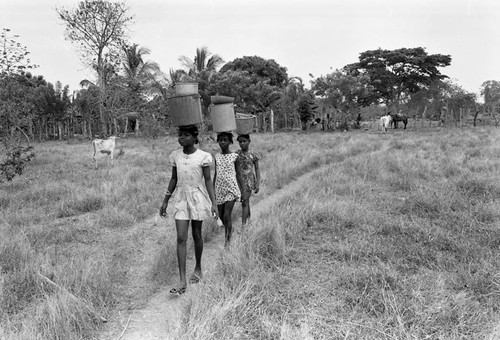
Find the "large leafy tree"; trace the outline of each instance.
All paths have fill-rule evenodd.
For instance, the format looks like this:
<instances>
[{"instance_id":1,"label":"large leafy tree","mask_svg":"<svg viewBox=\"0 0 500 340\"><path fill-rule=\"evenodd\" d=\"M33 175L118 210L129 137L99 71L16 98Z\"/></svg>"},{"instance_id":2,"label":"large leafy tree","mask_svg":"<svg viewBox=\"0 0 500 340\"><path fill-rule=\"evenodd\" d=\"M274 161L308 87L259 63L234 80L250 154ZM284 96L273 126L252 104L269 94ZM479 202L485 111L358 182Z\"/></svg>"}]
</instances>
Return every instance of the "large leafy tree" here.
<instances>
[{"instance_id":1,"label":"large leafy tree","mask_svg":"<svg viewBox=\"0 0 500 340\"><path fill-rule=\"evenodd\" d=\"M359 57L359 62L345 66L348 70L356 75L359 74L367 75L370 79L370 83L373 87L373 91L371 97L367 98L368 102L375 103L384 103L387 105L394 105L397 111L399 108L399 104L408 99L410 95L428 87L432 82L448 77L440 73L439 68L449 66L451 62L451 56L448 55L436 54L429 55L422 46L415 48L404 48L393 50L378 49L362 52Z\"/></svg>"},{"instance_id":2,"label":"large leafy tree","mask_svg":"<svg viewBox=\"0 0 500 340\"><path fill-rule=\"evenodd\" d=\"M60 18L66 26L66 38L79 47L84 64L94 70L97 75L97 85L100 90L100 112L101 132L106 135L107 133L107 118L105 112L106 85L118 66L120 61L120 52L125 40L127 36L127 29L133 18L127 15L128 9L124 2L112 2L100 0L85 0L78 3L77 7L72 9L58 8L56 10Z\"/></svg>"},{"instance_id":3,"label":"large leafy tree","mask_svg":"<svg viewBox=\"0 0 500 340\"><path fill-rule=\"evenodd\" d=\"M353 119L355 114L359 113L360 107L369 105L373 89L368 75L360 73L350 72L345 68L333 72L324 76L317 78L311 82L311 88L318 97L320 97L326 107L333 107L342 114L338 119L345 125L349 120Z\"/></svg>"},{"instance_id":4,"label":"large leafy tree","mask_svg":"<svg viewBox=\"0 0 500 340\"><path fill-rule=\"evenodd\" d=\"M230 71L246 71L254 84L255 82L262 80L267 80L270 86L275 86L279 88L283 88L288 77L287 70L285 67L281 66L275 61L272 59L267 59L257 56L246 56L241 58L238 58L224 65L220 71L224 73Z\"/></svg>"},{"instance_id":5,"label":"large leafy tree","mask_svg":"<svg viewBox=\"0 0 500 340\"><path fill-rule=\"evenodd\" d=\"M282 95L285 82L288 77L286 68L281 66L273 60L267 60L257 56L238 58L226 64L221 68L219 77L213 83L212 92L235 97L235 102L242 111L255 114L266 111L278 103Z\"/></svg>"}]
</instances>

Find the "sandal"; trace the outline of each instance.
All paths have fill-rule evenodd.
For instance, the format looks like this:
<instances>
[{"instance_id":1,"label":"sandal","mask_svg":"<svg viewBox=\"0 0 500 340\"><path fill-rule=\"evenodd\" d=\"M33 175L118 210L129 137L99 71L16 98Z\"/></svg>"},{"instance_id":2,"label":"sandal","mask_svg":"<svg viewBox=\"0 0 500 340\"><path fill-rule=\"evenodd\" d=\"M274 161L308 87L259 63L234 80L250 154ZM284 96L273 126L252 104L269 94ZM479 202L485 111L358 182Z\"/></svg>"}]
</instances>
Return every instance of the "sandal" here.
<instances>
[{"instance_id":1,"label":"sandal","mask_svg":"<svg viewBox=\"0 0 500 340\"><path fill-rule=\"evenodd\" d=\"M172 295L180 296L184 294L186 291L186 287L182 287L178 288L173 288L168 292Z\"/></svg>"},{"instance_id":2,"label":"sandal","mask_svg":"<svg viewBox=\"0 0 500 340\"><path fill-rule=\"evenodd\" d=\"M199 283L202 278L202 276L200 275L196 275L198 274L193 273L189 280L189 281L190 284L194 284Z\"/></svg>"}]
</instances>

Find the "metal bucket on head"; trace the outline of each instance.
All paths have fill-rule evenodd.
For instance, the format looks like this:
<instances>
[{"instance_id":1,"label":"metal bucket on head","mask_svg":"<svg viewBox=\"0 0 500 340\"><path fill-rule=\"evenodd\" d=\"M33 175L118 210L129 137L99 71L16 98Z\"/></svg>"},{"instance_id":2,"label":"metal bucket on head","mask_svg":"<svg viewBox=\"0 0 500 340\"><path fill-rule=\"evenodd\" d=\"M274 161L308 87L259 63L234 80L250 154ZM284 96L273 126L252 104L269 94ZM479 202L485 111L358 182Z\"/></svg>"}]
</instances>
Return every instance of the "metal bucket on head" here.
<instances>
[{"instance_id":1,"label":"metal bucket on head","mask_svg":"<svg viewBox=\"0 0 500 340\"><path fill-rule=\"evenodd\" d=\"M245 134L249 134L253 132L255 124L255 120L256 116L255 115L240 113L236 113L235 117L236 123L236 133L239 135Z\"/></svg>"},{"instance_id":2,"label":"metal bucket on head","mask_svg":"<svg viewBox=\"0 0 500 340\"><path fill-rule=\"evenodd\" d=\"M198 83L175 83L174 88L176 96L185 96L198 94Z\"/></svg>"},{"instance_id":3,"label":"metal bucket on head","mask_svg":"<svg viewBox=\"0 0 500 340\"><path fill-rule=\"evenodd\" d=\"M201 124L203 120L202 117L202 113L200 97L197 93L196 95L182 96L178 96L172 97L168 99L169 111L171 118L173 126L177 126L194 125Z\"/></svg>"},{"instance_id":4,"label":"metal bucket on head","mask_svg":"<svg viewBox=\"0 0 500 340\"><path fill-rule=\"evenodd\" d=\"M233 97L217 95L215 96L211 96L211 103L215 105L217 104L232 103L234 102L234 97Z\"/></svg>"},{"instance_id":5,"label":"metal bucket on head","mask_svg":"<svg viewBox=\"0 0 500 340\"><path fill-rule=\"evenodd\" d=\"M234 105L231 103L225 103L223 104L219 104L211 106L211 119L214 132L218 133L219 132L227 132L236 130L236 124L234 112Z\"/></svg>"}]
</instances>

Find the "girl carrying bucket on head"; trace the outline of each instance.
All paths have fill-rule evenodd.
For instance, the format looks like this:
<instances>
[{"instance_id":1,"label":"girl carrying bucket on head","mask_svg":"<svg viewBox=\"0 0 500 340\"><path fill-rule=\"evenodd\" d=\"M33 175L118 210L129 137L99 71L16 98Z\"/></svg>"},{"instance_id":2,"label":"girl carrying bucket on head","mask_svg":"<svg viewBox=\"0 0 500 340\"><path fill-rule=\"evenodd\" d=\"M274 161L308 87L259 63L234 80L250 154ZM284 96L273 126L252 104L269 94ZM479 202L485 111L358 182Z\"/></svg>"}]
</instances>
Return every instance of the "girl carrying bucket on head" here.
<instances>
[{"instance_id":1,"label":"girl carrying bucket on head","mask_svg":"<svg viewBox=\"0 0 500 340\"><path fill-rule=\"evenodd\" d=\"M260 156L255 151L249 151L250 138L250 134L242 134L238 136L237 141L239 142L240 148L237 152L238 156L237 163L238 172L240 177L241 188L242 220L242 225L246 224L251 215L250 208L250 202L249 202L252 191L258 194L260 185L260 175L259 162Z\"/></svg>"},{"instance_id":2,"label":"girl carrying bucket on head","mask_svg":"<svg viewBox=\"0 0 500 340\"><path fill-rule=\"evenodd\" d=\"M217 216L217 210L210 172L210 166L212 162L212 155L195 147L198 142L198 129L196 125L179 127L178 134L178 142L184 148L172 152L169 158L172 169L172 175L160 211L160 216L165 218L169 201L175 189L174 216L177 234L177 252L180 281L178 286L170 290L170 294L181 295L185 292L187 287L186 274L186 245L188 234L189 224L191 220L192 235L194 242L196 264L189 283L198 283L202 276L201 259L203 250L202 227L203 220L213 215Z\"/></svg>"},{"instance_id":3,"label":"girl carrying bucket on head","mask_svg":"<svg viewBox=\"0 0 500 340\"><path fill-rule=\"evenodd\" d=\"M231 132L222 132L217 134L217 140L222 152L215 155L215 173L214 178L215 194L219 215L225 228L225 246L227 247L231 239L232 231L232 213L235 202L241 197L240 184L238 181L238 170L236 166L236 160L238 155L230 151L229 147L233 142L233 136Z\"/></svg>"}]
</instances>

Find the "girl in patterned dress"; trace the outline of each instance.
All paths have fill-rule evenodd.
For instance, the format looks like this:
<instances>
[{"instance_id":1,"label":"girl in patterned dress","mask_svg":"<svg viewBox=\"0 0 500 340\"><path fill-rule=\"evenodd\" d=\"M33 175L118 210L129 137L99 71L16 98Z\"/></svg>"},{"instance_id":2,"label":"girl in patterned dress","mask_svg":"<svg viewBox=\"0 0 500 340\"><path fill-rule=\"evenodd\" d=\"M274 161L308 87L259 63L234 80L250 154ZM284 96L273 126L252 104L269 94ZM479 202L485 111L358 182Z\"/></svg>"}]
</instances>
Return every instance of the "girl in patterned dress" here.
<instances>
[{"instance_id":1,"label":"girl in patterned dress","mask_svg":"<svg viewBox=\"0 0 500 340\"><path fill-rule=\"evenodd\" d=\"M258 194L260 185L260 175L259 162L260 156L255 151L249 151L250 137L248 134L243 134L238 136L237 141L239 142L240 148L237 152L238 156L237 161L237 166L240 177L241 188L242 220L242 225L245 225L251 215L250 208L250 202L249 202L252 191Z\"/></svg>"},{"instance_id":2,"label":"girl in patterned dress","mask_svg":"<svg viewBox=\"0 0 500 340\"><path fill-rule=\"evenodd\" d=\"M221 217L225 230L225 245L228 246L232 233L232 211L235 203L241 196L239 183L237 179L239 177L237 173L236 160L238 156L236 153L231 152L229 147L233 142L233 136L231 132L222 132L217 135L217 140L222 152L215 155L215 173L214 177L215 193L219 216Z\"/></svg>"},{"instance_id":3,"label":"girl in patterned dress","mask_svg":"<svg viewBox=\"0 0 500 340\"><path fill-rule=\"evenodd\" d=\"M213 215L217 216L217 209L210 172L210 166L212 162L212 155L195 147L198 142L198 130L196 126L180 126L178 133L178 142L184 148L172 152L169 158L169 162L172 167L172 175L160 211L160 217L165 217L170 198L175 192L175 199L173 205L175 223L177 234L177 252L180 281L178 286L170 290L170 294L181 295L186 291L187 284L186 277L186 245L188 234L189 222L191 222L192 235L194 243L196 264L189 283L197 283L202 277L201 259L203 250L202 225L203 220Z\"/></svg>"}]
</instances>

